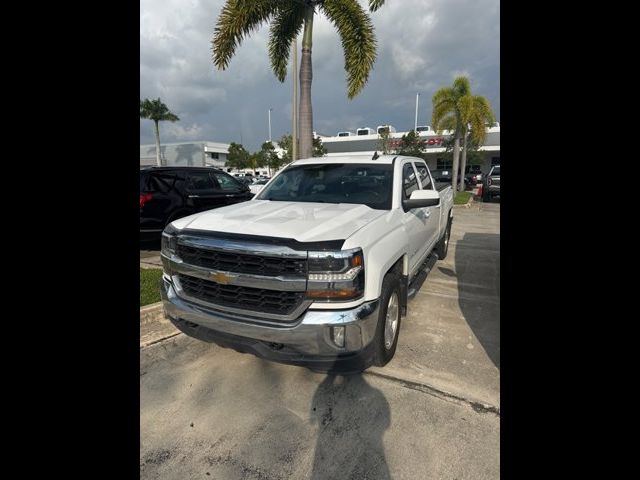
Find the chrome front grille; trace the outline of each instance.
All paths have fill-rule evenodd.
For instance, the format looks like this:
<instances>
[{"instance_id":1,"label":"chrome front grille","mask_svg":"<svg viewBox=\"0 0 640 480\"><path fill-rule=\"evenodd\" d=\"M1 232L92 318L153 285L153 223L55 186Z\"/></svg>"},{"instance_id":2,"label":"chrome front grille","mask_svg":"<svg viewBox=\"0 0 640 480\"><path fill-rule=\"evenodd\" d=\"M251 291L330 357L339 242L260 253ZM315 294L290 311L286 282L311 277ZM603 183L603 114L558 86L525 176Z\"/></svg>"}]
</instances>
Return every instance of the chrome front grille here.
<instances>
[{"instance_id":1,"label":"chrome front grille","mask_svg":"<svg viewBox=\"0 0 640 480\"><path fill-rule=\"evenodd\" d=\"M286 316L294 312L304 299L305 292L288 292L221 284L211 281L186 275L178 275L178 280L183 291L189 296L196 299L223 307L231 307L257 313L265 313Z\"/></svg>"},{"instance_id":2,"label":"chrome front grille","mask_svg":"<svg viewBox=\"0 0 640 480\"><path fill-rule=\"evenodd\" d=\"M291 324L308 308L312 301L305 298L307 283L307 252L276 245L188 234L178 235L175 254L163 259L165 270L173 278L177 294L187 300L206 307L224 311L240 321Z\"/></svg>"},{"instance_id":3,"label":"chrome front grille","mask_svg":"<svg viewBox=\"0 0 640 480\"><path fill-rule=\"evenodd\" d=\"M294 275L306 275L306 258L294 258L261 256L236 252L230 252L200 248L188 245L178 244L176 255L183 261L188 264L210 269L238 273L243 273L267 276Z\"/></svg>"}]
</instances>

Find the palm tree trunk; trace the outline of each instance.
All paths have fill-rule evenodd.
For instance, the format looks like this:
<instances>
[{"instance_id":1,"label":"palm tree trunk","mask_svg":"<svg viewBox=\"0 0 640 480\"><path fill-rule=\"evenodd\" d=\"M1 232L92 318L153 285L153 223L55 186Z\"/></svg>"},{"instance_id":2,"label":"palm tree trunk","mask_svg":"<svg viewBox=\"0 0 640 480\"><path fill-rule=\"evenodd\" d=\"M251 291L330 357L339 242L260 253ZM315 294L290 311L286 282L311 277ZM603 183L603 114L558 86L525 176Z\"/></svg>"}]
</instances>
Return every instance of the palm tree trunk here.
<instances>
[{"instance_id":1,"label":"palm tree trunk","mask_svg":"<svg viewBox=\"0 0 640 480\"><path fill-rule=\"evenodd\" d=\"M466 164L467 148L467 139L468 135L465 131L463 134L463 147L461 157L461 166L460 164L461 177L459 183L459 190L464 192L465 187L464 180Z\"/></svg>"},{"instance_id":2,"label":"palm tree trunk","mask_svg":"<svg viewBox=\"0 0 640 480\"><path fill-rule=\"evenodd\" d=\"M454 141L453 157L452 174L452 188L454 195L457 190L457 181L459 161L460 147L460 138L459 129L456 129Z\"/></svg>"},{"instance_id":3,"label":"palm tree trunk","mask_svg":"<svg viewBox=\"0 0 640 480\"><path fill-rule=\"evenodd\" d=\"M159 125L159 121L155 120L154 121L155 129L156 151L156 158L157 166L162 166L161 162L160 149L160 144Z\"/></svg>"},{"instance_id":4,"label":"palm tree trunk","mask_svg":"<svg viewBox=\"0 0 640 480\"><path fill-rule=\"evenodd\" d=\"M299 109L300 139L300 158L308 158L312 157L313 142L313 116L311 98L312 70L312 59L311 55L312 47L312 34L314 10L312 6L307 6L306 10L302 46L302 51L300 69L300 102Z\"/></svg>"}]
</instances>

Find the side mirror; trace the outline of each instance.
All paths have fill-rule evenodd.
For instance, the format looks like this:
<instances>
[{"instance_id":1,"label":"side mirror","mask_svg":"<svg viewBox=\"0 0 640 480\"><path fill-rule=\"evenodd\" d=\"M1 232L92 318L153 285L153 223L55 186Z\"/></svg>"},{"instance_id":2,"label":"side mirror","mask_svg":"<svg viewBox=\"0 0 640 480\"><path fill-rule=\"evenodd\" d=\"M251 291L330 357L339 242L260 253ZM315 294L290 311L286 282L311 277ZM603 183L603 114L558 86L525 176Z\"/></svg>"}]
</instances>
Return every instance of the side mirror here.
<instances>
[{"instance_id":1,"label":"side mirror","mask_svg":"<svg viewBox=\"0 0 640 480\"><path fill-rule=\"evenodd\" d=\"M436 206L440 204L440 197L439 192L432 190L414 190L408 200L403 200L402 204L405 212L412 209L417 208L422 208L432 206Z\"/></svg>"}]
</instances>

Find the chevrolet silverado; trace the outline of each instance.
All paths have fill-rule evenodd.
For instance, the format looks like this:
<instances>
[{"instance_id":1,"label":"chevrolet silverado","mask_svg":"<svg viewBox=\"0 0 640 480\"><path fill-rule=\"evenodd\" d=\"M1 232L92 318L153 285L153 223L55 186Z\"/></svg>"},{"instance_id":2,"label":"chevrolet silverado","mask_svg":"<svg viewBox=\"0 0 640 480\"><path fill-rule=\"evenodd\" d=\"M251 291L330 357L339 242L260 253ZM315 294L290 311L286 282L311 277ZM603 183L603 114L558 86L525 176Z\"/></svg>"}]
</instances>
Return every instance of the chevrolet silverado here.
<instances>
[{"instance_id":1,"label":"chevrolet silverado","mask_svg":"<svg viewBox=\"0 0 640 480\"><path fill-rule=\"evenodd\" d=\"M372 365L383 366L395 355L402 318L406 316L409 299L413 296L436 261L446 257L451 228L453 196L450 185L436 185L424 160L418 158L377 154L373 156L320 157L295 161L274 176L252 200L174 220L163 232L161 254L163 263L162 296L166 315L179 330L193 337L278 362L304 366L317 371L359 372Z\"/></svg>"}]
</instances>

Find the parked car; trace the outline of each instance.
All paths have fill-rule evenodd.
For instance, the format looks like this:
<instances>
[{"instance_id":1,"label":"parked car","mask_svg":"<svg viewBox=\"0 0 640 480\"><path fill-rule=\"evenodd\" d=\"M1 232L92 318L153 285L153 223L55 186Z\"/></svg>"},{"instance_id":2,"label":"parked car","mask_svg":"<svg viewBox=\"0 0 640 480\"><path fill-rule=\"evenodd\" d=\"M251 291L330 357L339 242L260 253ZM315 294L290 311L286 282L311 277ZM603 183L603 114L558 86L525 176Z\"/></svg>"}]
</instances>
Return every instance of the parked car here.
<instances>
[{"instance_id":1,"label":"parked car","mask_svg":"<svg viewBox=\"0 0 640 480\"><path fill-rule=\"evenodd\" d=\"M235 177L237 181L247 186L249 186L254 182L254 178L251 176L238 176L240 177Z\"/></svg>"},{"instance_id":2,"label":"parked car","mask_svg":"<svg viewBox=\"0 0 640 480\"><path fill-rule=\"evenodd\" d=\"M265 179L259 178L254 181L250 186L249 184L250 191L254 194L256 194L260 192L264 186L268 183L269 179Z\"/></svg>"},{"instance_id":3,"label":"parked car","mask_svg":"<svg viewBox=\"0 0 640 480\"><path fill-rule=\"evenodd\" d=\"M500 165L494 165L485 177L483 185L483 201L489 201L496 196L500 197Z\"/></svg>"},{"instance_id":4,"label":"parked car","mask_svg":"<svg viewBox=\"0 0 640 480\"><path fill-rule=\"evenodd\" d=\"M468 185L476 185L482 181L482 173L480 165L467 165L465 168L465 183Z\"/></svg>"},{"instance_id":5,"label":"parked car","mask_svg":"<svg viewBox=\"0 0 640 480\"><path fill-rule=\"evenodd\" d=\"M448 169L441 169L432 171L433 179L438 183L442 183L442 184L446 183L451 184L452 178L452 170ZM469 187L469 181L465 176L464 180L465 188ZM459 176L458 179L459 182Z\"/></svg>"},{"instance_id":6,"label":"parked car","mask_svg":"<svg viewBox=\"0 0 640 480\"><path fill-rule=\"evenodd\" d=\"M140 240L147 240L159 239L165 226L176 219L207 210L249 200L253 195L247 187L228 174L218 169L210 167L151 167L140 170Z\"/></svg>"},{"instance_id":7,"label":"parked car","mask_svg":"<svg viewBox=\"0 0 640 480\"><path fill-rule=\"evenodd\" d=\"M371 365L384 366L395 354L402 319L407 313L408 303L438 259L444 259L447 254L452 221L453 194L450 184L437 187L424 160L410 157L383 155L373 159L351 156L298 160L285 167L250 201L217 209L174 221L164 229L161 252L164 269L161 292L166 314L174 325L189 336L275 361L303 366L322 371L359 372Z\"/></svg>"},{"instance_id":8,"label":"parked car","mask_svg":"<svg viewBox=\"0 0 640 480\"><path fill-rule=\"evenodd\" d=\"M253 176L251 173L239 172L235 173L233 173L233 176L237 178L244 178L246 177L251 179Z\"/></svg>"}]
</instances>

